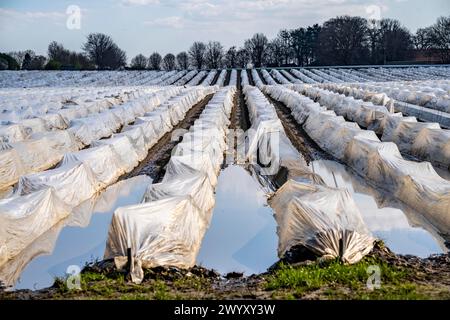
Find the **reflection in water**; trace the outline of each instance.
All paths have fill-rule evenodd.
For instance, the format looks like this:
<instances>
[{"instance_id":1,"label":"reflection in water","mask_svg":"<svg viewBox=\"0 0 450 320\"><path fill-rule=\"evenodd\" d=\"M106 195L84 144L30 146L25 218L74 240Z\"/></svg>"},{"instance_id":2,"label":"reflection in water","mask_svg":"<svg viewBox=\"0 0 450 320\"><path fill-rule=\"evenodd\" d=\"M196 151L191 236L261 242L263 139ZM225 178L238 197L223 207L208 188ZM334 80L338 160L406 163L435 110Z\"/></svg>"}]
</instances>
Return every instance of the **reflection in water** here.
<instances>
[{"instance_id":1,"label":"reflection in water","mask_svg":"<svg viewBox=\"0 0 450 320\"><path fill-rule=\"evenodd\" d=\"M311 168L316 173L320 175L328 186L344 188L348 189L361 213L366 224L375 236L385 241L386 245L394 252L400 254L413 254L421 257L425 257L435 253L442 253L446 251L443 240L432 226L424 220L420 214L396 201L391 199L365 184L363 180L357 177L342 164L328 160L319 160L312 163Z\"/></svg>"},{"instance_id":2,"label":"reflection in water","mask_svg":"<svg viewBox=\"0 0 450 320\"><path fill-rule=\"evenodd\" d=\"M225 273L233 271L239 271L248 274L263 272L277 260L277 246L276 223L273 217L273 210L267 206L266 197L258 184L249 174L246 170L239 166L229 166L221 172L216 190L216 202L210 226L205 235L196 264L215 269L221 273Z\"/></svg>"},{"instance_id":3,"label":"reflection in water","mask_svg":"<svg viewBox=\"0 0 450 320\"><path fill-rule=\"evenodd\" d=\"M87 201L75 208L71 215L57 224L41 236L17 256L0 268L0 280L9 285L15 285L15 289L38 289L51 286L55 276L64 276L69 265L76 265L82 268L85 264L94 260L103 258L108 231L112 215L116 208L140 202L147 187L152 181L148 176L139 176L113 184L99 195Z\"/></svg>"}]
</instances>

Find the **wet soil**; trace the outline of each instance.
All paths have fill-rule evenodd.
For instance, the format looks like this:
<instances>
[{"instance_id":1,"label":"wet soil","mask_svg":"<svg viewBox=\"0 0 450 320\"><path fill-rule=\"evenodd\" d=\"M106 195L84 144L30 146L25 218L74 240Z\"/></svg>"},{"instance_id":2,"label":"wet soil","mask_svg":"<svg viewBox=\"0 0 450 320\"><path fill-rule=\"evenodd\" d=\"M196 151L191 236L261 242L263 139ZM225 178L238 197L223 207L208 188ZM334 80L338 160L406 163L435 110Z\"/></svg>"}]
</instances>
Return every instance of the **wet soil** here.
<instances>
[{"instance_id":1,"label":"wet soil","mask_svg":"<svg viewBox=\"0 0 450 320\"><path fill-rule=\"evenodd\" d=\"M286 70L293 78L301 80L292 72L291 73L291 69L287 69L289 70Z\"/></svg>"},{"instance_id":2,"label":"wet soil","mask_svg":"<svg viewBox=\"0 0 450 320\"><path fill-rule=\"evenodd\" d=\"M210 100L213 95L211 94L195 105L188 111L184 119L169 132L164 135L149 151L147 157L135 168L129 173L121 177L121 179L127 179L135 176L144 174L150 176L155 183L159 182L163 177L165 173L165 167L169 160L173 149L181 140L172 141L172 133L178 129L184 129L188 130L199 117Z\"/></svg>"},{"instance_id":3,"label":"wet soil","mask_svg":"<svg viewBox=\"0 0 450 320\"><path fill-rule=\"evenodd\" d=\"M144 281L138 285L130 282L126 273L116 270L112 261L108 260L96 263L85 267L81 274L81 290L68 290L63 279L57 279L52 287L37 291L21 290L10 292L0 290L0 299L32 300L51 299L237 299L284 299L289 298L310 300L325 299L360 299L364 298L383 299L450 299L450 255L438 255L423 259L412 256L396 255L378 242L372 251L366 258L388 268L397 274L393 279L384 279L382 274L381 288L369 291L366 286L366 281L361 280L348 284L338 282L326 282L320 287L309 286L306 282L296 289L287 287L273 289L273 280L284 267L277 263L266 272L246 277L236 271L222 275L214 270L196 266L187 270L171 267L159 267L145 270ZM309 260L290 264L289 270L299 272L326 266L316 261ZM354 266L348 266L349 271Z\"/></svg>"},{"instance_id":4,"label":"wet soil","mask_svg":"<svg viewBox=\"0 0 450 320\"><path fill-rule=\"evenodd\" d=\"M291 114L291 110L282 103L276 100L272 99L269 95L265 94L267 98L274 106L278 116L280 119L287 135L296 149L302 154L308 164L312 161L324 159L329 160L339 161L321 149L306 133L301 126L295 119Z\"/></svg>"},{"instance_id":5,"label":"wet soil","mask_svg":"<svg viewBox=\"0 0 450 320\"><path fill-rule=\"evenodd\" d=\"M228 86L230 81L231 75L231 70L227 70L226 76L225 77L224 86Z\"/></svg>"},{"instance_id":6,"label":"wet soil","mask_svg":"<svg viewBox=\"0 0 450 320\"><path fill-rule=\"evenodd\" d=\"M215 85L218 79L221 72L220 70L216 70L216 73L210 85L212 86Z\"/></svg>"},{"instance_id":7,"label":"wet soil","mask_svg":"<svg viewBox=\"0 0 450 320\"><path fill-rule=\"evenodd\" d=\"M246 70L243 71L247 72L249 83L249 84L253 86L255 85L253 77L251 72L250 71L249 69L248 71Z\"/></svg>"},{"instance_id":8,"label":"wet soil","mask_svg":"<svg viewBox=\"0 0 450 320\"><path fill-rule=\"evenodd\" d=\"M261 71L259 68L257 71L259 76L261 80L264 85L267 85L267 82L263 76Z\"/></svg>"}]
</instances>

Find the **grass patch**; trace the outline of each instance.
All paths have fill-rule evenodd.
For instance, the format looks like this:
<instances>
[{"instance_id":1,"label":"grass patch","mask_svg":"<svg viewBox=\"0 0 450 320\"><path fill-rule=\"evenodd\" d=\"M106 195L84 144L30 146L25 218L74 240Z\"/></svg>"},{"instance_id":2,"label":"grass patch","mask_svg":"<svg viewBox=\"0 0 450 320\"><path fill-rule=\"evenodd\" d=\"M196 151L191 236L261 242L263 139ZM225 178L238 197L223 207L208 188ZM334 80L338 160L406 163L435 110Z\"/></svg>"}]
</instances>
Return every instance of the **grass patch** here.
<instances>
[{"instance_id":1,"label":"grass patch","mask_svg":"<svg viewBox=\"0 0 450 320\"><path fill-rule=\"evenodd\" d=\"M336 260L332 261L325 265L315 264L296 267L287 265L283 265L267 278L265 290L275 290L288 289L295 297L301 297L310 292L321 289L323 294L331 298L348 298L373 299L377 297L381 297L386 299L405 298L419 299L423 297L416 294L417 286L406 281L408 274L407 270L402 268L391 266L372 257L366 257L361 261L353 265L345 265ZM374 265L380 267L380 274L381 288L371 291L367 289L367 281L371 273L367 271L369 267Z\"/></svg>"}]
</instances>

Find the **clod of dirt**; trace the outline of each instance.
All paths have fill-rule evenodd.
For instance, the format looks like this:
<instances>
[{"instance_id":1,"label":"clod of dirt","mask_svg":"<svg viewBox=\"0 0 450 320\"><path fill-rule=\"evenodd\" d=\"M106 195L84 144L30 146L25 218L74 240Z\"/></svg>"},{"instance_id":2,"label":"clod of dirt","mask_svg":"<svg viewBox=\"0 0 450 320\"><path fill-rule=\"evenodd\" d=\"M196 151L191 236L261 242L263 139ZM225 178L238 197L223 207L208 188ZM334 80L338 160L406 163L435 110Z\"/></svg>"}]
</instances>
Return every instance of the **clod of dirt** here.
<instances>
[{"instance_id":1,"label":"clod of dirt","mask_svg":"<svg viewBox=\"0 0 450 320\"><path fill-rule=\"evenodd\" d=\"M243 277L243 273L241 272L230 272L225 275L226 280L227 279L234 279L241 278Z\"/></svg>"}]
</instances>

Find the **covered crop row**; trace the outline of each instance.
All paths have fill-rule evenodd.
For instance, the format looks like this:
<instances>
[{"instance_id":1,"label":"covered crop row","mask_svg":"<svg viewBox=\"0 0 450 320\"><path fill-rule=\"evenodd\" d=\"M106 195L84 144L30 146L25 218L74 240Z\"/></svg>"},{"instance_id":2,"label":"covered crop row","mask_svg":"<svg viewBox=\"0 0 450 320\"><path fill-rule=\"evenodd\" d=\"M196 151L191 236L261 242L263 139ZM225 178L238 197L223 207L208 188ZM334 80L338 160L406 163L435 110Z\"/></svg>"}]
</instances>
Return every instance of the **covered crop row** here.
<instances>
[{"instance_id":1,"label":"covered crop row","mask_svg":"<svg viewBox=\"0 0 450 320\"><path fill-rule=\"evenodd\" d=\"M201 81L208 73L207 71L201 71L195 75L188 83L185 84L188 86L197 86Z\"/></svg>"},{"instance_id":2,"label":"covered crop row","mask_svg":"<svg viewBox=\"0 0 450 320\"><path fill-rule=\"evenodd\" d=\"M227 72L227 70L222 70L219 75L217 80L215 84L216 85L220 87L223 87L224 85Z\"/></svg>"},{"instance_id":3,"label":"covered crop row","mask_svg":"<svg viewBox=\"0 0 450 320\"><path fill-rule=\"evenodd\" d=\"M261 79L256 69L252 69L251 72L251 73L253 80L255 86L261 89L264 85L264 84Z\"/></svg>"},{"instance_id":4,"label":"covered crop row","mask_svg":"<svg viewBox=\"0 0 450 320\"><path fill-rule=\"evenodd\" d=\"M290 83L293 83L300 84L304 82L300 80L291 75L288 71L285 70L281 70L280 72L284 77L288 79Z\"/></svg>"},{"instance_id":5,"label":"covered crop row","mask_svg":"<svg viewBox=\"0 0 450 320\"><path fill-rule=\"evenodd\" d=\"M54 109L49 109L45 99L35 106L21 110L15 110L8 114L9 119L14 118L14 121L9 120L4 124L0 124L0 141L4 143L12 143L22 141L28 139L32 134L52 131L57 130L67 129L72 121L78 118L82 118L102 112L133 99L135 99L158 90L157 88L147 88L144 90L134 90L126 91L118 95L110 95L97 99L81 99L69 105L58 104L54 106Z\"/></svg>"},{"instance_id":6,"label":"covered crop row","mask_svg":"<svg viewBox=\"0 0 450 320\"><path fill-rule=\"evenodd\" d=\"M260 71L265 81L268 85L276 85L277 83L272 77L269 72L265 69L261 69Z\"/></svg>"},{"instance_id":7,"label":"covered crop row","mask_svg":"<svg viewBox=\"0 0 450 320\"><path fill-rule=\"evenodd\" d=\"M281 258L289 251L298 246L303 246L318 256L327 259L339 257L343 262L354 263L358 261L372 249L374 239L366 227L359 211L347 189L330 188L325 184L320 176L310 171L302 157L294 147L286 135L274 107L256 87L246 86L244 90L253 132L249 140L248 159L255 168L258 175L262 177L270 175L275 178L279 188L270 199L269 203L275 212L275 218L278 224L277 232L279 237L278 253ZM272 171L268 172L267 166L262 165L270 163Z\"/></svg>"},{"instance_id":8,"label":"covered crop row","mask_svg":"<svg viewBox=\"0 0 450 320\"><path fill-rule=\"evenodd\" d=\"M298 78L305 83L317 83L318 81L310 77L309 77L303 73L298 70L294 69L289 70ZM321 82L320 80L319 82Z\"/></svg>"},{"instance_id":9,"label":"covered crop row","mask_svg":"<svg viewBox=\"0 0 450 320\"><path fill-rule=\"evenodd\" d=\"M293 88L299 92L318 102L323 106L334 111L337 115L342 116L348 120L356 122L361 126L382 135L381 140L386 141L394 142L398 147L401 152L409 154L421 160L429 161L436 165L450 170L450 130L446 130L441 128L438 123L430 123L418 122L415 117L404 117L400 114L392 114L383 106L377 105L340 94L318 88L308 87L297 87ZM378 96L372 96L373 100L377 100ZM330 86L336 86L331 83Z\"/></svg>"},{"instance_id":10,"label":"covered crop row","mask_svg":"<svg viewBox=\"0 0 450 320\"><path fill-rule=\"evenodd\" d=\"M181 86L179 85L184 85L192 79L197 73L197 71L196 70L192 70L188 72L185 75L175 82L172 84L174 85Z\"/></svg>"},{"instance_id":11,"label":"covered crop row","mask_svg":"<svg viewBox=\"0 0 450 320\"><path fill-rule=\"evenodd\" d=\"M241 87L246 86L244 85L248 85L250 84L249 81L248 74L246 70L241 70Z\"/></svg>"},{"instance_id":12,"label":"covered crop row","mask_svg":"<svg viewBox=\"0 0 450 320\"><path fill-rule=\"evenodd\" d=\"M142 267L152 267L162 265L175 266L183 268L188 268L194 265L204 234L209 224L211 213L215 203L214 190L223 159L223 154L226 148L225 140L235 92L235 87L226 87L216 93L189 131L183 135L183 140L174 148L162 182L150 185L147 190L141 204L119 208L114 213L109 232L105 254L105 258L115 258L117 266L123 265L127 260L127 250L131 249L133 260L131 268L132 281L139 283L143 278Z\"/></svg>"},{"instance_id":13,"label":"covered crop row","mask_svg":"<svg viewBox=\"0 0 450 320\"><path fill-rule=\"evenodd\" d=\"M309 136L324 150L343 161L362 176L369 180L410 206L424 213L428 219L438 226L446 228L450 225L449 217L450 199L450 182L440 177L429 163L425 162L421 163L414 162L403 159L396 145L391 142L381 142L373 131L361 130L355 122L346 122L342 116L337 116L334 111L327 110L314 101L291 90L278 86L267 86L265 91L274 98L286 104L291 110L293 116L304 129Z\"/></svg>"},{"instance_id":14,"label":"covered crop row","mask_svg":"<svg viewBox=\"0 0 450 320\"><path fill-rule=\"evenodd\" d=\"M215 76L217 72L216 70L213 70L209 71L207 76L206 77L200 84L200 85L205 86L210 86L215 77Z\"/></svg>"},{"instance_id":15,"label":"covered crop row","mask_svg":"<svg viewBox=\"0 0 450 320\"><path fill-rule=\"evenodd\" d=\"M231 70L230 79L228 85L229 86L237 86L237 71L238 70L235 69Z\"/></svg>"},{"instance_id":16,"label":"covered crop row","mask_svg":"<svg viewBox=\"0 0 450 320\"><path fill-rule=\"evenodd\" d=\"M281 84L290 84L291 82L282 75L278 70L274 69L272 69L270 73L272 77L276 80Z\"/></svg>"},{"instance_id":17,"label":"covered crop row","mask_svg":"<svg viewBox=\"0 0 450 320\"><path fill-rule=\"evenodd\" d=\"M146 156L147 150L153 146L164 134L168 132L183 118L187 111L207 95L215 91L214 87L188 89L183 95L172 98L143 117L138 118L134 125L127 126L122 133L105 140L99 140L90 148L72 153L66 154L58 167L44 172L22 176L19 181L17 191L10 197L0 201L0 264L14 256L40 235L60 220L70 214L71 210L110 184L114 182L123 174L130 171Z\"/></svg>"},{"instance_id":18,"label":"covered crop row","mask_svg":"<svg viewBox=\"0 0 450 320\"><path fill-rule=\"evenodd\" d=\"M29 139L19 142L3 144L0 153L0 162L1 166L0 173L0 190L15 184L21 176L46 170L52 167L61 161L65 153L69 152L73 152L91 144L95 141L110 136L122 126L135 121L136 117L143 116L146 112L150 112L157 106L172 96L179 93L181 89L173 86L172 88L139 98L128 103L122 104L84 118L75 119L70 122L70 127L66 130L57 130L44 133L39 133L32 135Z\"/></svg>"},{"instance_id":19,"label":"covered crop row","mask_svg":"<svg viewBox=\"0 0 450 320\"><path fill-rule=\"evenodd\" d=\"M325 84L320 86L329 89L350 96L360 99L369 100L377 104L385 104L377 97L384 97L383 100L392 104L395 110L409 116L414 116L422 121L435 122L446 128L450 128L450 113L448 113L404 102L399 101L390 97L382 91L375 91L366 89L358 88L353 85L345 85ZM436 83L437 86L442 82L440 81Z\"/></svg>"},{"instance_id":20,"label":"covered crop row","mask_svg":"<svg viewBox=\"0 0 450 320\"><path fill-rule=\"evenodd\" d=\"M27 92L17 92L15 89L12 96L8 95L9 92L2 91L0 102L0 121L3 128L10 124L16 124L27 119L30 127L33 123L32 118L43 117L43 121L48 121L51 126L51 121L56 122L53 118L57 117L56 113L65 119L64 114L70 113L69 109L78 108L84 106L89 107L86 111L99 112L95 110L95 105L101 104L97 107L101 108L103 104L116 104L127 100L134 97L155 91L158 88L147 87L143 88L124 87L120 88L112 89L79 90L73 89L55 93L50 90L42 89L43 93Z\"/></svg>"},{"instance_id":21,"label":"covered crop row","mask_svg":"<svg viewBox=\"0 0 450 320\"><path fill-rule=\"evenodd\" d=\"M432 109L450 113L450 97L448 92L440 92L440 94L436 94L435 92L422 92L415 89L407 88L403 88L403 86L395 83L384 83L380 84L348 84L351 86L357 88L378 92L386 93L388 96L400 101Z\"/></svg>"}]
</instances>

